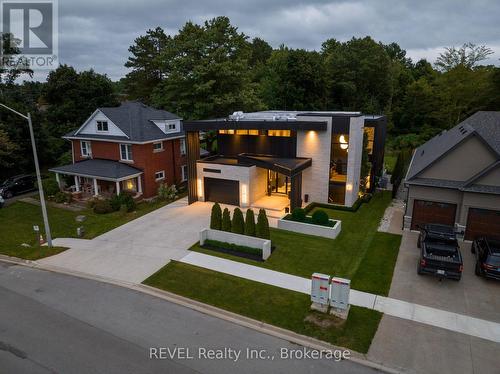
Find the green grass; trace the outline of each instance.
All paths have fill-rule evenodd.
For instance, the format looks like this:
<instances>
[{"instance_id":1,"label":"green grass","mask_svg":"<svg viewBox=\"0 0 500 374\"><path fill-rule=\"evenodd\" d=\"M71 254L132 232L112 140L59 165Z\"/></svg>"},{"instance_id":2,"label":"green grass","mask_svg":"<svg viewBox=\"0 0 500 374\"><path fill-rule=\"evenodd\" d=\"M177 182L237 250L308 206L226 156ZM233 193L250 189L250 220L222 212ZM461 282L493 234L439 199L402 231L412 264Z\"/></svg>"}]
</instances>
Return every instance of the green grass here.
<instances>
[{"instance_id":1,"label":"green grass","mask_svg":"<svg viewBox=\"0 0 500 374\"><path fill-rule=\"evenodd\" d=\"M39 246L33 231L33 225L38 225L42 231L43 237L46 238L40 206L18 201L0 210L0 254L26 259L34 260L56 254L64 250L66 248L47 248ZM48 216L53 238L62 237L76 237L76 228L83 225L85 232L84 238L89 239L93 238L167 204L166 202L159 201L157 202L142 202L137 205L136 211L124 214L119 212L100 215L89 209L78 212L48 206ZM79 223L74 219L79 215L84 215L88 218L83 223ZM29 243L32 247L22 247L22 243Z\"/></svg>"},{"instance_id":2,"label":"green grass","mask_svg":"<svg viewBox=\"0 0 500 374\"><path fill-rule=\"evenodd\" d=\"M366 353L376 332L382 314L373 310L352 306L347 321L341 326L320 327L304 320L308 314L312 314L322 318L323 314L309 311L311 298L307 295L197 267L173 261L143 282L146 284L208 304L301 334L320 339L329 343L349 348L359 352Z\"/></svg>"},{"instance_id":3,"label":"green grass","mask_svg":"<svg viewBox=\"0 0 500 374\"><path fill-rule=\"evenodd\" d=\"M391 200L390 192L376 193L369 203L364 204L355 212L318 208L326 211L330 218L341 221L341 232L335 240L320 237L307 235L276 229L271 229L271 240L276 249L265 262L258 262L226 254L205 249L196 244L190 249L200 252L278 271L309 278L313 272L318 272L351 279L353 283L353 288L382 295L387 295L389 290L393 271L400 243L401 236L387 233L378 233L377 229L384 212Z\"/></svg>"}]
</instances>

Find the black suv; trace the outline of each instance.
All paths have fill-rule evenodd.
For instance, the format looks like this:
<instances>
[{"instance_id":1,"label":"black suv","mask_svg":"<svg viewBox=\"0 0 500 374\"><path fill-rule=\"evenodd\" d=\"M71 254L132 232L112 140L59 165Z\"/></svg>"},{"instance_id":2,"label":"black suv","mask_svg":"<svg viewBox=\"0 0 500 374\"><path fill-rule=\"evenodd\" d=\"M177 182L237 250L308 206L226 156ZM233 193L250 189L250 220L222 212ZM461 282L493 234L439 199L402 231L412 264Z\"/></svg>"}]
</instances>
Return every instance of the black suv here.
<instances>
[{"instance_id":1,"label":"black suv","mask_svg":"<svg viewBox=\"0 0 500 374\"><path fill-rule=\"evenodd\" d=\"M427 224L420 228L420 234L418 240L417 245L421 250L417 271L418 275L429 274L439 276L439 277L460 280L463 269L463 262L455 232L452 226L436 224Z\"/></svg>"},{"instance_id":2,"label":"black suv","mask_svg":"<svg viewBox=\"0 0 500 374\"><path fill-rule=\"evenodd\" d=\"M500 240L491 239L491 238L482 237L474 240L471 249L472 253L475 254L476 259L475 274L479 276L486 276L484 277L500 280Z\"/></svg>"},{"instance_id":3,"label":"black suv","mask_svg":"<svg viewBox=\"0 0 500 374\"><path fill-rule=\"evenodd\" d=\"M19 175L10 178L4 181L0 186L0 195L7 199L19 194L36 190L36 177L29 175Z\"/></svg>"}]
</instances>

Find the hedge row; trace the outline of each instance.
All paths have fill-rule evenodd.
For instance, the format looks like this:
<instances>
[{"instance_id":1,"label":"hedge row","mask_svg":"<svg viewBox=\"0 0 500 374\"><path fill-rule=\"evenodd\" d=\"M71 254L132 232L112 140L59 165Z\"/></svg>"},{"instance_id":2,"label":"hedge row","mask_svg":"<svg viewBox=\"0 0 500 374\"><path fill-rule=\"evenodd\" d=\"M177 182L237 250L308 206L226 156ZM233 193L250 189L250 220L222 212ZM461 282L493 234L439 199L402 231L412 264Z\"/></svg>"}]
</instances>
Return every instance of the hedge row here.
<instances>
[{"instance_id":1,"label":"hedge row","mask_svg":"<svg viewBox=\"0 0 500 374\"><path fill-rule=\"evenodd\" d=\"M260 209L257 219L257 223L255 223L255 215L252 209L248 209L246 213L246 219L244 219L242 211L238 208L234 209L232 220L228 208L225 208L223 213L219 204L215 203L212 208L211 212L210 227L212 229L226 231L244 235L257 237L265 239L270 239L270 234L268 218L264 209Z\"/></svg>"}]
</instances>

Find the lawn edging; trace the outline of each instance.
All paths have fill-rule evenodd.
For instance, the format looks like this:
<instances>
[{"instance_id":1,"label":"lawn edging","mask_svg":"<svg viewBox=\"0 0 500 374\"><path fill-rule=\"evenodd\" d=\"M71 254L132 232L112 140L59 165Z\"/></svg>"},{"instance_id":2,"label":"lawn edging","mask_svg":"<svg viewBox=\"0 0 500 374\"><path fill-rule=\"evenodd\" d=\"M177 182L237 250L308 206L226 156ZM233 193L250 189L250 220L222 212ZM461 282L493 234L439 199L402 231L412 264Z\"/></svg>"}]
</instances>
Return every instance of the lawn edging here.
<instances>
[{"instance_id":1,"label":"lawn edging","mask_svg":"<svg viewBox=\"0 0 500 374\"><path fill-rule=\"evenodd\" d=\"M319 236L331 239L335 239L339 234L341 230L341 220L334 220L330 219L330 222L335 222L333 227L319 225L310 223L294 221L289 219L282 218L277 220L277 225L278 229L316 236Z\"/></svg>"}]
</instances>

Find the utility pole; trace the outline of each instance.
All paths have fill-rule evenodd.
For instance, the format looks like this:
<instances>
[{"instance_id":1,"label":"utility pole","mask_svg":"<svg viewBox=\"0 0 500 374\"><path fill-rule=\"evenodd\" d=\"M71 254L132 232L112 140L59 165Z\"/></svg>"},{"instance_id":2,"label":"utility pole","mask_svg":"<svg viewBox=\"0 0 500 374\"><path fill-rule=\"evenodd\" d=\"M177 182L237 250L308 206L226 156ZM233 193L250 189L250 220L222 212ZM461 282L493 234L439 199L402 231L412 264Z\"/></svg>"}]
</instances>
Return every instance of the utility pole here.
<instances>
[{"instance_id":1,"label":"utility pole","mask_svg":"<svg viewBox=\"0 0 500 374\"><path fill-rule=\"evenodd\" d=\"M48 247L52 247L52 240L50 228L48 218L45 199L43 189L38 159L33 128L32 123L31 117L30 113L24 115L9 107L1 103L0 102L0 106L20 116L28 121L28 123L31 141L34 161L36 173L42 213L47 241Z\"/></svg>"}]
</instances>

